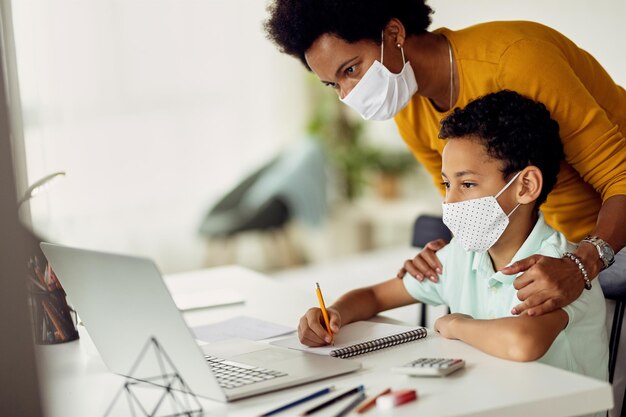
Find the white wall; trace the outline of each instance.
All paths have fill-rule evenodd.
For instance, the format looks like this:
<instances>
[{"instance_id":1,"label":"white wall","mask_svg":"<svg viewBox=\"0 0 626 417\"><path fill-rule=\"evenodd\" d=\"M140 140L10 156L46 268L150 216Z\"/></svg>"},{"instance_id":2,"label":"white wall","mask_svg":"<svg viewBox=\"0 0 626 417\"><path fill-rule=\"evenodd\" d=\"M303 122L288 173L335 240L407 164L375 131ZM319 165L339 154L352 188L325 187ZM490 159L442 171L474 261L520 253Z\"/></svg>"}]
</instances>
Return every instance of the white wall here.
<instances>
[{"instance_id":1,"label":"white wall","mask_svg":"<svg viewBox=\"0 0 626 417\"><path fill-rule=\"evenodd\" d=\"M599 61L618 84L626 87L626 0L521 0L426 0L434 12L431 29L442 27L453 29L460 29L474 24L498 20L528 20L543 23L561 32L590 53ZM402 143L392 121L368 125L370 133L378 143L389 146L390 142L397 145Z\"/></svg>"},{"instance_id":2,"label":"white wall","mask_svg":"<svg viewBox=\"0 0 626 417\"><path fill-rule=\"evenodd\" d=\"M166 272L200 267L205 249L196 231L205 209L245 174L301 135L307 104L301 64L279 53L265 38L260 25L266 15L264 2L240 0L200 0L194 1L162 0L21 0L13 2L18 68L22 100L29 183L53 171L67 171L67 177L31 201L35 228L54 240L87 247L142 254L155 258Z\"/></svg>"},{"instance_id":3,"label":"white wall","mask_svg":"<svg viewBox=\"0 0 626 417\"><path fill-rule=\"evenodd\" d=\"M626 25L626 2L622 0L525 0L521 1L503 0L429 0L428 3L435 11L432 28L444 26L453 29L458 29L477 23L496 20L530 20L545 24L561 32L590 53L598 60L620 85L626 85Z\"/></svg>"}]
</instances>

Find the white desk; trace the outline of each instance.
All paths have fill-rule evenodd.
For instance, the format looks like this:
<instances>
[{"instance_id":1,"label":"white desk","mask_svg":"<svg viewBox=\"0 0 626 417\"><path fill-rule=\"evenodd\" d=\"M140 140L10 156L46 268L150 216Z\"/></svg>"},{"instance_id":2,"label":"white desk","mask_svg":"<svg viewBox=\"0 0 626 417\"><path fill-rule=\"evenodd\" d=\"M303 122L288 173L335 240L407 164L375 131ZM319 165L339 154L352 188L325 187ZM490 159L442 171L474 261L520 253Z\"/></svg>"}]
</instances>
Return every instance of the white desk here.
<instances>
[{"instance_id":1,"label":"white desk","mask_svg":"<svg viewBox=\"0 0 626 417\"><path fill-rule=\"evenodd\" d=\"M499 416L516 417L549 416L553 417L578 415L612 407L611 386L605 383L537 363L517 363L490 357L460 342L447 340L431 333L427 339L357 357L364 367L361 371L329 380L317 382L228 404L205 400L200 400L208 415L250 416L257 415L331 384L342 390L364 383L368 396L390 386L394 389L417 388L419 395L418 401L393 409L393 416ZM38 347L44 402L48 417L102 416L125 379L107 371L87 335L83 330L79 341L58 345ZM315 292L296 288L298 283L278 282L239 267L227 267L170 276L166 279L171 291L187 291L191 289L234 288L245 296L246 304L221 307L187 313L186 318L190 326L215 322L243 314L294 327L305 307L316 305ZM443 379L415 378L388 373L388 368L421 356L461 357L467 360L467 368ZM336 407L314 414L320 417L328 416L337 411ZM303 406L281 414L287 416L307 408ZM366 416L389 415L372 410ZM339 296L325 290L327 298Z\"/></svg>"}]
</instances>

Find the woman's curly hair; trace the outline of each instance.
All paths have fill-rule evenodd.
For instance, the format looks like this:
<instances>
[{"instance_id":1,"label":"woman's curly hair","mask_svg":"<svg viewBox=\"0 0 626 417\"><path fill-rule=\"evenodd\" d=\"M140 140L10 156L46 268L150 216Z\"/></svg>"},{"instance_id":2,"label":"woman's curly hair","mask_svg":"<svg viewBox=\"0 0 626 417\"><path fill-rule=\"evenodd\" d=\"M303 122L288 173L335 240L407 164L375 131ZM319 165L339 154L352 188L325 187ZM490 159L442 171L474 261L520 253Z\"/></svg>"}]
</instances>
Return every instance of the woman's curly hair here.
<instances>
[{"instance_id":1,"label":"woman's curly hair","mask_svg":"<svg viewBox=\"0 0 626 417\"><path fill-rule=\"evenodd\" d=\"M392 18L396 18L402 22L408 35L424 33L431 22L432 9L426 5L424 0L276 0L267 7L270 15L264 26L267 37L277 45L281 51L300 59L308 69L304 54L322 34L333 34L350 43L362 40L371 40L377 43L381 42L381 32Z\"/></svg>"},{"instance_id":2,"label":"woman's curly hair","mask_svg":"<svg viewBox=\"0 0 626 417\"><path fill-rule=\"evenodd\" d=\"M544 104L532 100L510 90L503 90L473 100L462 109L456 108L452 113L442 120L439 138L451 140L457 138L476 138L482 142L489 156L504 162L502 173L505 180L529 165L534 165L541 170L543 177L543 187L534 207L538 208L544 202L555 184L564 153L557 122L553 120Z\"/></svg>"}]
</instances>

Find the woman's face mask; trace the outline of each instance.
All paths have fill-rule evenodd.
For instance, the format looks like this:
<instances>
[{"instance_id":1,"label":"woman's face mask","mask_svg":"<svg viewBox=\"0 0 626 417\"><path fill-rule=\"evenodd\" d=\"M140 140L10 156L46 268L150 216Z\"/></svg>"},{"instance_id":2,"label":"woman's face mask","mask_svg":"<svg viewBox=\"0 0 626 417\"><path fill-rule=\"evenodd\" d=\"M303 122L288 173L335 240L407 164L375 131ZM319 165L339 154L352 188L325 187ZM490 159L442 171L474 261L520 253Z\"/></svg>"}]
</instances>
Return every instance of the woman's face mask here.
<instances>
[{"instance_id":1,"label":"woman's face mask","mask_svg":"<svg viewBox=\"0 0 626 417\"><path fill-rule=\"evenodd\" d=\"M358 112L365 120L387 120L392 118L408 104L411 98L418 90L416 79L410 63L405 60L403 49L401 49L404 66L401 72L397 74L392 73L383 65L384 41L381 41L381 60L373 63L361 79L345 98L340 100Z\"/></svg>"},{"instance_id":2,"label":"woman's face mask","mask_svg":"<svg viewBox=\"0 0 626 417\"><path fill-rule=\"evenodd\" d=\"M485 252L495 244L504 232L509 223L509 216L518 208L520 203L507 215L496 200L521 174L521 170L512 178L496 196L490 196L446 204L442 203L443 213L443 222L460 242L465 251Z\"/></svg>"}]
</instances>

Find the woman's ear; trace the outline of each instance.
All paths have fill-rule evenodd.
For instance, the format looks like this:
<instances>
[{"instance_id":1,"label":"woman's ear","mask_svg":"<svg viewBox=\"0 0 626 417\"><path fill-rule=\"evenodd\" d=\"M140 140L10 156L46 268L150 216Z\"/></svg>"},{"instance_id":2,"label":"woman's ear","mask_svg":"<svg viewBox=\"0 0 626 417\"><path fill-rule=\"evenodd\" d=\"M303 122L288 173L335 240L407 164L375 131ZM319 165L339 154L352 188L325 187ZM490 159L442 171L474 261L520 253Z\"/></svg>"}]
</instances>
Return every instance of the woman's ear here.
<instances>
[{"instance_id":1,"label":"woman's ear","mask_svg":"<svg viewBox=\"0 0 626 417\"><path fill-rule=\"evenodd\" d=\"M390 43L399 48L403 46L406 38L406 32L404 26L401 21L393 17L387 24L383 32L385 40Z\"/></svg>"},{"instance_id":2,"label":"woman's ear","mask_svg":"<svg viewBox=\"0 0 626 417\"><path fill-rule=\"evenodd\" d=\"M543 177L541 171L538 167L531 165L522 170L518 187L517 198L517 202L521 204L529 204L537 200L541 192L543 185Z\"/></svg>"}]
</instances>

